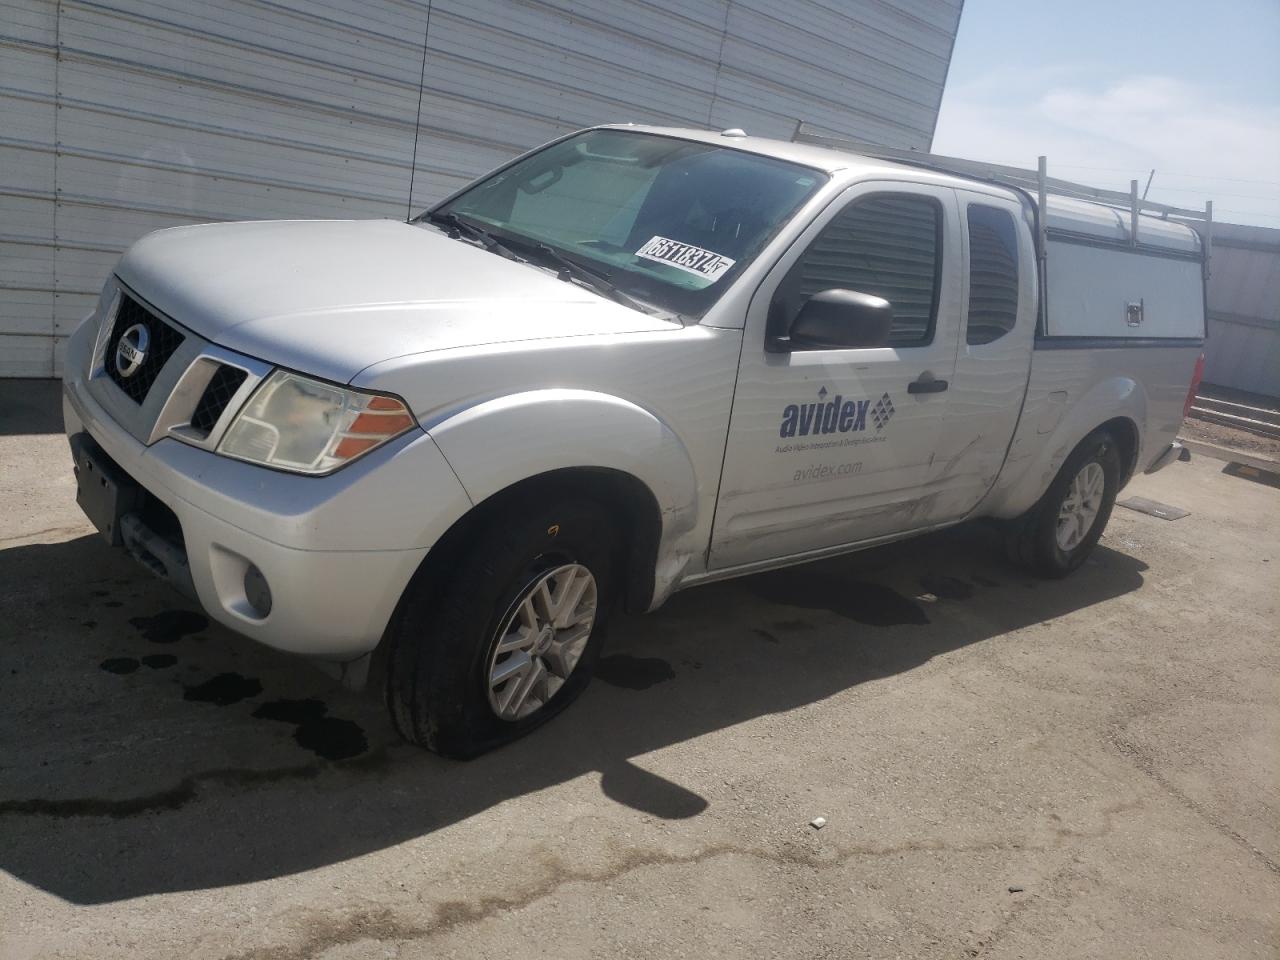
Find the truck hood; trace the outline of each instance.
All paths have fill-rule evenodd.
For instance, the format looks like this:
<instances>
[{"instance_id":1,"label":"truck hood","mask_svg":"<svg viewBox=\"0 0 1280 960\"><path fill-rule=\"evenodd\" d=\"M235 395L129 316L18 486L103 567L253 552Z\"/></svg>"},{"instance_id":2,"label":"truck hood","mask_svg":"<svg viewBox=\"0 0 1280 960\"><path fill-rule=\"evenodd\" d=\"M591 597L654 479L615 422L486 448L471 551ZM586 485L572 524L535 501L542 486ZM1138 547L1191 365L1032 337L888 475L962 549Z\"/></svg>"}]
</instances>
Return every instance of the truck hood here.
<instances>
[{"instance_id":1,"label":"truck hood","mask_svg":"<svg viewBox=\"0 0 1280 960\"><path fill-rule=\"evenodd\" d=\"M529 265L508 260L429 228L386 221L274 221L202 225L164 230L145 236L126 253L116 271L121 280L162 312L214 343L259 359L344 383L373 363L416 353L535 339L671 329L671 323L622 306Z\"/></svg>"}]
</instances>

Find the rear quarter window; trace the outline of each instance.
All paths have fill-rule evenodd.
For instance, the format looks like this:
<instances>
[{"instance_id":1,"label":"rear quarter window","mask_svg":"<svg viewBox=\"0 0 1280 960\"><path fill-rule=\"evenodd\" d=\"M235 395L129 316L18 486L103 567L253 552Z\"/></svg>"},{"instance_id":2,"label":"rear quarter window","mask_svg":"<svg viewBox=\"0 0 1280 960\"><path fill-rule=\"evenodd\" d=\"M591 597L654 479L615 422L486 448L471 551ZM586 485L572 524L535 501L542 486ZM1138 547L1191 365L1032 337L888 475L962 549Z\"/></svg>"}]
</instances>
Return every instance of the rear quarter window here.
<instances>
[{"instance_id":1,"label":"rear quarter window","mask_svg":"<svg viewBox=\"0 0 1280 960\"><path fill-rule=\"evenodd\" d=\"M970 345L988 344L1012 331L1016 323L1018 304L1018 264L1017 227L1011 214L1002 209L981 204L970 204L966 213L969 241L969 299L965 341Z\"/></svg>"}]
</instances>

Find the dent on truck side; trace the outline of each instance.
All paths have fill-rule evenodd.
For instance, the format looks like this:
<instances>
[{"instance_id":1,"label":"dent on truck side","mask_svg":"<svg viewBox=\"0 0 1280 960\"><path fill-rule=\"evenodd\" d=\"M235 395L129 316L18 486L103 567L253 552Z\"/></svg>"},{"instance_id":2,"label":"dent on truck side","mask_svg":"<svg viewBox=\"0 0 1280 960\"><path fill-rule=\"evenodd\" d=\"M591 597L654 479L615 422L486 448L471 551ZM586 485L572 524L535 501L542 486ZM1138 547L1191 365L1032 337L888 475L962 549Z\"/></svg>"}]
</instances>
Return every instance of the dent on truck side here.
<instances>
[{"instance_id":1,"label":"dent on truck side","mask_svg":"<svg viewBox=\"0 0 1280 960\"><path fill-rule=\"evenodd\" d=\"M1119 419L1130 421L1140 450L1145 437L1148 420L1148 397L1141 383L1133 375L1105 370L1107 358L1098 358L1099 351L1032 351L1032 378L1027 399L1006 463L997 482L980 513L1005 519L1019 516L1036 503L1051 483L1065 460L1083 439L1103 424ZM1122 351L1103 351L1118 359Z\"/></svg>"},{"instance_id":2,"label":"dent on truck side","mask_svg":"<svg viewBox=\"0 0 1280 960\"><path fill-rule=\"evenodd\" d=\"M656 606L669 595L690 562L704 548L693 535L698 513L697 478L691 456L675 432L653 413L626 399L590 390L555 388L521 392L476 404L430 427L430 434L474 503L480 503L528 478L575 467L607 469L629 475L644 485L656 500L661 520L651 605Z\"/></svg>"}]
</instances>

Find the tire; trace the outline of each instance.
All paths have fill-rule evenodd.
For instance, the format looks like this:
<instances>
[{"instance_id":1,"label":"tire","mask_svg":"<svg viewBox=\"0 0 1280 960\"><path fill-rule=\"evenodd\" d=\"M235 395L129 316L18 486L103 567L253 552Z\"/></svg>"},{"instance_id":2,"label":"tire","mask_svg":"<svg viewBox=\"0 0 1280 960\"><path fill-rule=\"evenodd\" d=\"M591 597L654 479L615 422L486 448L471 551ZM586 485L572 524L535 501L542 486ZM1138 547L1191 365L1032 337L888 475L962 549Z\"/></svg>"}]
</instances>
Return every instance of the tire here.
<instances>
[{"instance_id":1,"label":"tire","mask_svg":"<svg viewBox=\"0 0 1280 960\"><path fill-rule=\"evenodd\" d=\"M606 510L594 501L567 499L535 492L494 511L433 574L426 570L411 583L390 630L385 682L387 705L393 724L404 739L448 757L467 759L527 734L568 706L588 686L615 594L616 538ZM581 645L582 624L564 632L543 621L541 630L525 628L531 610L535 619L546 613L550 600L585 583L578 614L590 607L588 591L594 588L594 614ZM510 685L515 679L540 677L518 706L526 714L499 716L498 707L506 695L508 707L520 692ZM534 664L495 690L490 682L497 666L510 667L521 652ZM520 636L536 636L527 651L498 652L499 639L522 643ZM564 678L552 675L552 659L563 668L570 647L581 651ZM554 649L556 638L572 636L575 642ZM521 602L537 584L542 584L529 606ZM537 656L538 637L544 638L547 649ZM498 634L511 624L504 638Z\"/></svg>"},{"instance_id":2,"label":"tire","mask_svg":"<svg viewBox=\"0 0 1280 960\"><path fill-rule=\"evenodd\" d=\"M1026 514L1012 522L1006 534L1006 550L1012 561L1045 578L1062 578L1082 565L1098 542L1109 519L1119 490L1122 463L1114 439L1106 430L1099 430L1085 438L1069 456L1044 495ZM1067 501L1092 503L1094 498L1078 496L1080 489L1088 489L1089 480L1098 480L1097 470L1101 470L1101 493L1097 496L1096 509L1085 530L1080 529L1082 511L1071 509ZM1075 516L1074 523L1062 520L1064 512ZM1076 488L1078 477L1085 486Z\"/></svg>"}]
</instances>

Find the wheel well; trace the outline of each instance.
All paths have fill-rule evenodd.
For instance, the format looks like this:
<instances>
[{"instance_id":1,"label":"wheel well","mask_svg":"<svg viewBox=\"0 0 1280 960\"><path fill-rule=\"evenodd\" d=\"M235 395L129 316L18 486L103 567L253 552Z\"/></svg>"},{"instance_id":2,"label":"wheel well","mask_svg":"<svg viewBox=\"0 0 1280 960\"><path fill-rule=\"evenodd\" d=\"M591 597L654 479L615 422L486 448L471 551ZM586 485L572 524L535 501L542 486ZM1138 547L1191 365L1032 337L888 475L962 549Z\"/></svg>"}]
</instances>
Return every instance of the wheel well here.
<instances>
[{"instance_id":1,"label":"wheel well","mask_svg":"<svg viewBox=\"0 0 1280 960\"><path fill-rule=\"evenodd\" d=\"M644 612L651 602L654 586L654 573L661 530L661 513L655 497L643 482L631 474L609 468L577 467L556 470L526 478L494 494L477 504L454 524L429 551L414 579L433 578L488 518L508 507L512 502L530 497L568 496L594 500L609 508L619 525L619 560L622 571L622 597L625 609L631 612Z\"/></svg>"},{"instance_id":2,"label":"wheel well","mask_svg":"<svg viewBox=\"0 0 1280 960\"><path fill-rule=\"evenodd\" d=\"M1121 477L1121 488L1125 485L1136 471L1139 442L1138 430L1133 421L1126 417L1117 417L1100 425L1097 429L1106 431L1112 435L1119 449L1122 470Z\"/></svg>"}]
</instances>

